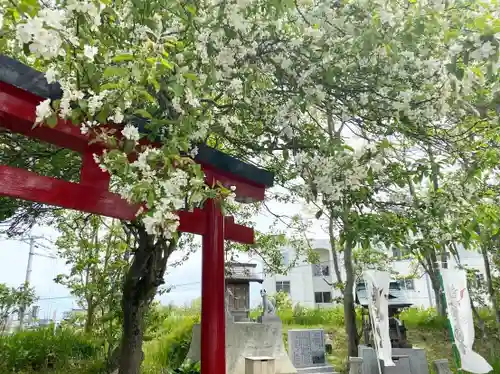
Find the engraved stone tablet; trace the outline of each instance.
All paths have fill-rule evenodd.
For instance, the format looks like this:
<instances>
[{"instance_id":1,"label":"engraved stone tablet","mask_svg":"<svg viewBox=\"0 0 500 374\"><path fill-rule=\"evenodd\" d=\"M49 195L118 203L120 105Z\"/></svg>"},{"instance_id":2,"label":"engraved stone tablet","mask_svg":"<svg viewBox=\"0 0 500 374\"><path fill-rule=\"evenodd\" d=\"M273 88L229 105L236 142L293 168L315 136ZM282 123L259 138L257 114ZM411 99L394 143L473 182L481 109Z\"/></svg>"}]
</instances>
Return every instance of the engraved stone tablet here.
<instances>
[{"instance_id":1,"label":"engraved stone tablet","mask_svg":"<svg viewBox=\"0 0 500 374\"><path fill-rule=\"evenodd\" d=\"M319 366L324 366L328 363L326 361L324 339L324 331L321 329L306 329L302 330L288 330L288 337L289 355L295 368L305 368Z\"/></svg>"}]
</instances>

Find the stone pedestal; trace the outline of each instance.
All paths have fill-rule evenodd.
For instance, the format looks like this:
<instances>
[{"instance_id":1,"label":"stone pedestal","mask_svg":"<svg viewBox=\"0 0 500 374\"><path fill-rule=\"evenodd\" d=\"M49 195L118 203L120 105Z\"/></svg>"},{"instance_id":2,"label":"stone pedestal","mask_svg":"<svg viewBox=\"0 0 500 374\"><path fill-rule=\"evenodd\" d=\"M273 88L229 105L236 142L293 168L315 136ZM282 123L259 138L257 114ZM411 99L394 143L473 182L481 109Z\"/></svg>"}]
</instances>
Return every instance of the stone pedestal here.
<instances>
[{"instance_id":1,"label":"stone pedestal","mask_svg":"<svg viewBox=\"0 0 500 374\"><path fill-rule=\"evenodd\" d=\"M275 358L275 374L296 374L297 371L292 364L288 356L283 343L282 332L282 324L279 319L272 322L257 323L253 322L238 322L226 321L226 374L245 374L246 358L265 356ZM192 339L187 358L194 362L200 361L200 324L193 325Z\"/></svg>"},{"instance_id":2,"label":"stone pedestal","mask_svg":"<svg viewBox=\"0 0 500 374\"><path fill-rule=\"evenodd\" d=\"M412 348L392 348L392 354L394 358L401 357L407 357L409 364L409 374L429 374L429 369L424 349ZM358 356L363 358L363 374L367 374L378 373L377 357L374 349L365 345L360 345L358 348ZM403 359L401 365L407 365L402 363L407 361ZM384 369L388 369L390 367L384 367ZM385 374L389 372L385 370Z\"/></svg>"},{"instance_id":3,"label":"stone pedestal","mask_svg":"<svg viewBox=\"0 0 500 374\"><path fill-rule=\"evenodd\" d=\"M379 366L377 362L378 358L377 358L375 350L371 347L364 345L358 345L358 357L362 358L362 374L379 374ZM384 366L382 360L378 360L380 361L380 368L384 371Z\"/></svg>"},{"instance_id":4,"label":"stone pedestal","mask_svg":"<svg viewBox=\"0 0 500 374\"><path fill-rule=\"evenodd\" d=\"M249 357L245 358L245 374L276 374L275 367L275 363L274 358L270 357L263 356L261 357Z\"/></svg>"},{"instance_id":5,"label":"stone pedestal","mask_svg":"<svg viewBox=\"0 0 500 374\"><path fill-rule=\"evenodd\" d=\"M425 350L418 348L393 348L391 353L395 356L408 356L410 365L410 370L411 374L429 374L429 368L426 356Z\"/></svg>"},{"instance_id":6,"label":"stone pedestal","mask_svg":"<svg viewBox=\"0 0 500 374\"><path fill-rule=\"evenodd\" d=\"M364 373L362 371L363 358L359 357L349 357L349 374L360 374Z\"/></svg>"},{"instance_id":7,"label":"stone pedestal","mask_svg":"<svg viewBox=\"0 0 500 374\"><path fill-rule=\"evenodd\" d=\"M449 367L448 360L446 359L441 359L433 361L433 366L437 374L452 374L452 372L450 368Z\"/></svg>"},{"instance_id":8,"label":"stone pedestal","mask_svg":"<svg viewBox=\"0 0 500 374\"><path fill-rule=\"evenodd\" d=\"M396 366L384 366L383 370L384 374L409 374L411 373L410 368L410 364L409 357L407 356L401 356L393 355L392 358Z\"/></svg>"}]
</instances>

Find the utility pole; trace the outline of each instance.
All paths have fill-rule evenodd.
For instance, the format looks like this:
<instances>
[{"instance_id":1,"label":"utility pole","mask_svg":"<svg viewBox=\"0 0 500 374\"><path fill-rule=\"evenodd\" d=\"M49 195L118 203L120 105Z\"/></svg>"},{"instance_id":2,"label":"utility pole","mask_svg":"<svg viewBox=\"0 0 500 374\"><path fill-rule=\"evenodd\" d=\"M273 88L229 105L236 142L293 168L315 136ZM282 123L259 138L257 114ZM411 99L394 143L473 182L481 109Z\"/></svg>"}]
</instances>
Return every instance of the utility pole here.
<instances>
[{"instance_id":1,"label":"utility pole","mask_svg":"<svg viewBox=\"0 0 500 374\"><path fill-rule=\"evenodd\" d=\"M28 262L26 270L25 280L24 287L25 291L29 288L32 269L33 256L35 255L34 250L35 238L31 236L29 242L29 253ZM26 306L24 305L20 308L19 319L19 331L22 331L23 327L25 314L26 310Z\"/></svg>"}]
</instances>

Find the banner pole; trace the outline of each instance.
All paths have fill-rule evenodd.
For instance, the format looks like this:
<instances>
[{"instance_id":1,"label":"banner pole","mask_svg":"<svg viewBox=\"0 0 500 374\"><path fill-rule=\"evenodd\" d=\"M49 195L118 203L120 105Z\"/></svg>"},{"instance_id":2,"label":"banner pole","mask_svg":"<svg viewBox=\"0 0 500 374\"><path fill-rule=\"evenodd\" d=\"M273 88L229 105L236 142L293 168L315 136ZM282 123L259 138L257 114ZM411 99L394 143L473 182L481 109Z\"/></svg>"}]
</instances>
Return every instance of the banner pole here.
<instances>
[{"instance_id":1,"label":"banner pole","mask_svg":"<svg viewBox=\"0 0 500 374\"><path fill-rule=\"evenodd\" d=\"M448 311L445 291L444 290L444 284L441 272L441 268L439 266L439 277L441 288L443 308L446 315L448 328L452 345L452 349L455 363L458 373L462 373L460 355L457 347L455 341L452 325L448 315Z\"/></svg>"}]
</instances>

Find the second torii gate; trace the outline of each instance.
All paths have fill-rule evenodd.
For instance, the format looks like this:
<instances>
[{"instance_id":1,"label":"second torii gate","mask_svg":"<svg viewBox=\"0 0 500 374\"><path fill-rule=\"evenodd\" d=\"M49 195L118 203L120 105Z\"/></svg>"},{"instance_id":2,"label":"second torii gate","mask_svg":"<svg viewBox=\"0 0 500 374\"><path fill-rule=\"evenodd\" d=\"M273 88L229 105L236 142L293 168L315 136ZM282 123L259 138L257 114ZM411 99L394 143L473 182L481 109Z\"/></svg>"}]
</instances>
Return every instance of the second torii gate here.
<instances>
[{"instance_id":1,"label":"second torii gate","mask_svg":"<svg viewBox=\"0 0 500 374\"><path fill-rule=\"evenodd\" d=\"M59 84L47 84L44 75L13 59L0 55L0 127L20 134L75 151L83 155L79 184L44 176L30 171L0 164L0 195L127 220L134 220L138 207L129 204L118 195L109 191L109 174L101 171L93 158L93 154L102 151L102 145L89 144L89 138L81 133L79 127L61 119L54 128L40 126L33 128L36 107L44 98L59 99L62 93ZM235 223L233 217L224 217L217 202L209 199L202 209L178 212L180 219L179 231L202 235L202 307L201 330L201 368L203 374L225 374L224 239L247 244L255 242L253 229ZM236 186L236 201L244 202L263 201L266 188L273 186L273 174L243 162L205 145L200 145L195 161L202 165L208 185L218 182L227 187Z\"/></svg>"}]
</instances>

